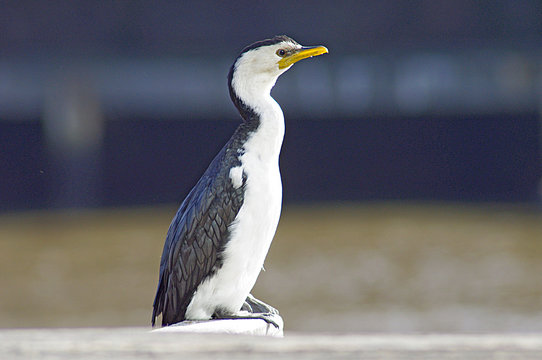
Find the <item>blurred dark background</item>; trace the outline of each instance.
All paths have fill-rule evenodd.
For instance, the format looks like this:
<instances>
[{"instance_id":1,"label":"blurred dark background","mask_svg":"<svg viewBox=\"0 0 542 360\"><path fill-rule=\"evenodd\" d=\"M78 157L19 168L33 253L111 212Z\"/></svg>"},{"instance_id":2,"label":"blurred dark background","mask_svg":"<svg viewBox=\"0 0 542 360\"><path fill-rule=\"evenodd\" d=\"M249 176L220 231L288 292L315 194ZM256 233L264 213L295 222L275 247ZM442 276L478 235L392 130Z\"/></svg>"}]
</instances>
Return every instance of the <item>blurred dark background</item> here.
<instances>
[{"instance_id":1,"label":"blurred dark background","mask_svg":"<svg viewBox=\"0 0 542 360\"><path fill-rule=\"evenodd\" d=\"M245 45L278 34L287 34L304 45L327 45L331 54L300 62L279 79L273 93L286 115L286 132L281 159L285 204L274 242L253 293L279 309L289 331L542 331L542 214L540 210L542 78L542 4L539 0L469 1L460 0L378 1L0 1L0 327L101 326L148 326L164 238L174 211L241 120L229 98L226 78L230 65Z\"/></svg>"},{"instance_id":2,"label":"blurred dark background","mask_svg":"<svg viewBox=\"0 0 542 360\"><path fill-rule=\"evenodd\" d=\"M91 207L180 202L240 120L228 97L226 75L230 65L245 44L283 32L305 44L325 44L331 54L302 63L279 80L273 94L286 113L287 131L281 160L285 202L345 200L416 200L538 202L541 173L540 114L542 103L542 4L538 1L425 1L404 2L384 1L303 2L113 1L99 2L75 1L5 1L0 4L0 169L0 211L57 207Z\"/></svg>"}]
</instances>

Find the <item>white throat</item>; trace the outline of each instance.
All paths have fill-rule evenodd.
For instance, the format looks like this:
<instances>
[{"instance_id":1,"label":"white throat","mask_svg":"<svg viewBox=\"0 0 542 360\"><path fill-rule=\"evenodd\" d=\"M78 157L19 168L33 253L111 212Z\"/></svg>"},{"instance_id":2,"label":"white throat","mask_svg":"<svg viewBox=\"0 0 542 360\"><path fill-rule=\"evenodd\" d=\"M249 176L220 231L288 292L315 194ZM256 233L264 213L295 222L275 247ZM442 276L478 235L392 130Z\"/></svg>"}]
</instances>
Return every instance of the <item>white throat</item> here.
<instances>
[{"instance_id":1,"label":"white throat","mask_svg":"<svg viewBox=\"0 0 542 360\"><path fill-rule=\"evenodd\" d=\"M232 80L232 86L236 94L243 103L254 111L259 117L259 126L250 142L257 142L257 144L253 144L262 157L262 159L270 160L276 158L277 163L284 135L284 118L283 113L278 103L272 98L270 93L277 79L280 74L265 73L257 75L250 74L250 67L242 66L234 73Z\"/></svg>"}]
</instances>

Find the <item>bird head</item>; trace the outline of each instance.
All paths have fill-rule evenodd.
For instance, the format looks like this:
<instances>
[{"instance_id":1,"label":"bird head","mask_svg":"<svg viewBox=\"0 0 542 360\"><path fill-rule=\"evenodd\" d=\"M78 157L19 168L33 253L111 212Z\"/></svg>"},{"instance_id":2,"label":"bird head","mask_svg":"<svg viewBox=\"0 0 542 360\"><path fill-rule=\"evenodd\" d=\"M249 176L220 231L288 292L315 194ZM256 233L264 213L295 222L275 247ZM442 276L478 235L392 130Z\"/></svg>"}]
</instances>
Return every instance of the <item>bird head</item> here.
<instances>
[{"instance_id":1,"label":"bird head","mask_svg":"<svg viewBox=\"0 0 542 360\"><path fill-rule=\"evenodd\" d=\"M271 90L279 76L288 70L295 63L303 59L328 53L328 49L323 46L316 46L306 47L301 45L289 37L284 35L280 35L272 38L256 42L246 47L237 58L232 66L228 77L230 89L230 94L237 107L239 100L243 101L247 106L252 97L263 95L269 95Z\"/></svg>"}]
</instances>

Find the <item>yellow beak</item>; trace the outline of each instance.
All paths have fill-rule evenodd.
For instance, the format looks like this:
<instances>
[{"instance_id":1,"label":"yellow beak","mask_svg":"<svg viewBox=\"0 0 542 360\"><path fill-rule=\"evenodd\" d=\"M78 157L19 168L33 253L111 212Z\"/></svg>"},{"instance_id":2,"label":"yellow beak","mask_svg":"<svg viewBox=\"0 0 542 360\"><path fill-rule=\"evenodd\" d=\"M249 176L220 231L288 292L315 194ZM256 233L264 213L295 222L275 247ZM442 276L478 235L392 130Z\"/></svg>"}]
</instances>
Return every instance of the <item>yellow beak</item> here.
<instances>
[{"instance_id":1,"label":"yellow beak","mask_svg":"<svg viewBox=\"0 0 542 360\"><path fill-rule=\"evenodd\" d=\"M328 49L323 46L316 46L312 47L304 47L296 51L292 54L281 59L278 63L279 69L283 69L288 67L292 65L300 60L310 57L316 56L328 53Z\"/></svg>"}]
</instances>

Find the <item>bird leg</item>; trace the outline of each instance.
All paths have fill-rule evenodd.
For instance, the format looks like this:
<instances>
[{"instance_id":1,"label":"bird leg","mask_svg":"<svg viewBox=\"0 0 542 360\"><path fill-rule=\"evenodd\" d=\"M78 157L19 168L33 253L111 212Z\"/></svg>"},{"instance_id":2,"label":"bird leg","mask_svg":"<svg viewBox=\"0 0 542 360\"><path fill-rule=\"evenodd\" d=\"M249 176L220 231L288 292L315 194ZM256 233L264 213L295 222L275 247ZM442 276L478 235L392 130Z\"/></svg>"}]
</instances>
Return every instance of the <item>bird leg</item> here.
<instances>
[{"instance_id":1,"label":"bird leg","mask_svg":"<svg viewBox=\"0 0 542 360\"><path fill-rule=\"evenodd\" d=\"M281 325L275 320L275 316L279 314L278 310L267 304L257 299L250 294L249 294L242 307L240 312L232 314L233 313L226 313L218 311L213 314L213 319L261 319L270 324L274 325L277 329L281 329Z\"/></svg>"},{"instance_id":2,"label":"bird leg","mask_svg":"<svg viewBox=\"0 0 542 360\"><path fill-rule=\"evenodd\" d=\"M242 310L247 311L251 313L267 313L279 315L279 311L273 307L267 304L260 300L256 299L253 295L249 294L246 299L241 309Z\"/></svg>"}]
</instances>

